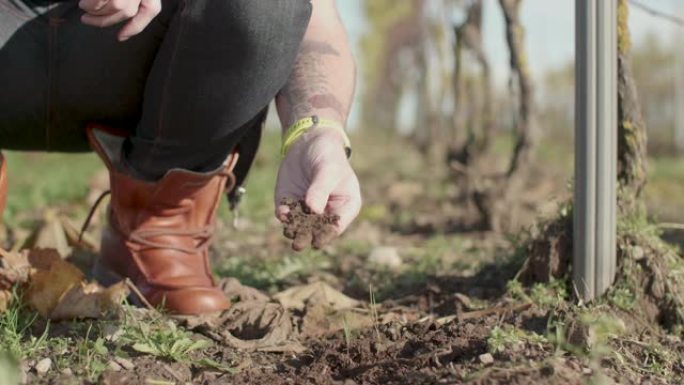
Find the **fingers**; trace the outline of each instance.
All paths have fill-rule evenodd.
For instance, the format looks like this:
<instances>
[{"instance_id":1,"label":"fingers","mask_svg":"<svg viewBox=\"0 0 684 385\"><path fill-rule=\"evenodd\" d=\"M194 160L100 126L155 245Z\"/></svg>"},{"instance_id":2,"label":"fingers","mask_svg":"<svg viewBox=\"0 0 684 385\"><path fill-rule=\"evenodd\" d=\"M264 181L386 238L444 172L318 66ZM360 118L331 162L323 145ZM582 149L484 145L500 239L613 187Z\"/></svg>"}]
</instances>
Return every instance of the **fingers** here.
<instances>
[{"instance_id":1,"label":"fingers","mask_svg":"<svg viewBox=\"0 0 684 385\"><path fill-rule=\"evenodd\" d=\"M292 186L288 186L286 183L280 181L277 184L274 198L275 208L275 217L281 222L287 221L287 217L291 210L289 206L286 202L287 199L293 200L297 200L296 196L301 196L301 193L297 193ZM282 184L286 184L284 187Z\"/></svg>"},{"instance_id":2,"label":"fingers","mask_svg":"<svg viewBox=\"0 0 684 385\"><path fill-rule=\"evenodd\" d=\"M134 16L138 13L138 9L140 5L140 0L81 0L77 5L88 15L97 17L98 16L111 16L119 14L126 15L130 18Z\"/></svg>"},{"instance_id":3,"label":"fingers","mask_svg":"<svg viewBox=\"0 0 684 385\"><path fill-rule=\"evenodd\" d=\"M290 211L290 210L289 206L285 205L278 204L276 207L275 217L281 222L285 222L287 220L287 216Z\"/></svg>"},{"instance_id":4,"label":"fingers","mask_svg":"<svg viewBox=\"0 0 684 385\"><path fill-rule=\"evenodd\" d=\"M84 24L96 27L102 28L112 26L130 18L130 12L124 12L122 11L111 15L103 16L95 16L87 13L82 16L81 20Z\"/></svg>"},{"instance_id":5,"label":"fingers","mask_svg":"<svg viewBox=\"0 0 684 385\"><path fill-rule=\"evenodd\" d=\"M324 214L326 208L332 192L340 182L339 171L332 167L323 167L315 173L311 184L306 193L305 200L306 204L313 213L320 214Z\"/></svg>"},{"instance_id":6,"label":"fingers","mask_svg":"<svg viewBox=\"0 0 684 385\"><path fill-rule=\"evenodd\" d=\"M111 11L111 6L112 0L79 0L79 7L84 11L89 14L94 15L101 15L106 14L102 10L109 5L108 9L110 14L118 12L119 11Z\"/></svg>"},{"instance_id":7,"label":"fingers","mask_svg":"<svg viewBox=\"0 0 684 385\"><path fill-rule=\"evenodd\" d=\"M137 13L122 29L118 35L119 41L124 41L137 34L143 31L147 26L161 11L161 2L158 0L142 0Z\"/></svg>"},{"instance_id":8,"label":"fingers","mask_svg":"<svg viewBox=\"0 0 684 385\"><path fill-rule=\"evenodd\" d=\"M80 0L79 7L85 11L85 14L81 17L81 21L85 24L102 28L112 26L130 19L118 34L118 40L123 41L127 40L131 37L143 31L149 24L162 10L161 0Z\"/></svg>"},{"instance_id":9,"label":"fingers","mask_svg":"<svg viewBox=\"0 0 684 385\"><path fill-rule=\"evenodd\" d=\"M336 228L338 236L345 232L360 212L362 205L360 190L357 182L354 187L352 185L352 191L342 199L339 200L332 198L328 205L330 213L339 216L339 220Z\"/></svg>"}]
</instances>

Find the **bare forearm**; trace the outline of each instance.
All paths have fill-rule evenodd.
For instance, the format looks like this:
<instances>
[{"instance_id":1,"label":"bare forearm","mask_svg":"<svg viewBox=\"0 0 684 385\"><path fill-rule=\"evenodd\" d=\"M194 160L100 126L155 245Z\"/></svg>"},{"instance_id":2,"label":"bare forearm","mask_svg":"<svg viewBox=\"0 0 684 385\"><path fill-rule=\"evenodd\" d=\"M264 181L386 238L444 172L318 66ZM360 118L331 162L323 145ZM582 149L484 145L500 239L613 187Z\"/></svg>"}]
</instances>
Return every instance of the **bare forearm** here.
<instances>
[{"instance_id":1,"label":"bare forearm","mask_svg":"<svg viewBox=\"0 0 684 385\"><path fill-rule=\"evenodd\" d=\"M315 0L313 4L313 13L310 25L306 33L293 71L288 82L276 99L278 111L283 127L287 128L300 119L314 115L327 119L331 119L346 123L355 89L355 65L346 33L337 12L334 0Z\"/></svg>"}]
</instances>

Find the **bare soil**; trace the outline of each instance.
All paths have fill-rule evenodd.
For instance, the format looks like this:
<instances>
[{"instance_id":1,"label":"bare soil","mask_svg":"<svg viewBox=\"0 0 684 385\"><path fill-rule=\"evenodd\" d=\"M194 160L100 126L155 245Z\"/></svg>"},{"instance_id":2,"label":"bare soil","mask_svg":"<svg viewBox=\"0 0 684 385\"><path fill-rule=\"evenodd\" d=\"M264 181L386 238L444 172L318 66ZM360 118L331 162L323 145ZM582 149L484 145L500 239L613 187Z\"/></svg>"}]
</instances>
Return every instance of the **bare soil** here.
<instances>
[{"instance_id":1,"label":"bare soil","mask_svg":"<svg viewBox=\"0 0 684 385\"><path fill-rule=\"evenodd\" d=\"M107 340L108 362L125 355L133 366L108 368L92 382L57 368L39 375L33 367L36 359L25 363L26 383L33 384L369 384L579 384L591 383L650 384L684 384L684 342L674 324L678 317L670 307L673 292L653 284L651 264L660 247L638 247L643 243L636 237L625 243L622 257L642 273L635 282L647 288L646 295L661 298L656 307L637 291L632 309L621 309L608 299L591 305L578 304L570 294L538 296L567 273L568 247L567 221L551 221L521 236L472 230L472 214L462 208L458 191L434 185L435 176L422 173L406 176L397 171L383 173L361 166L358 173L367 181L366 211L343 239L330 244L338 217L312 214L303 202L287 202L291 210L283 232L298 250L312 245L320 249L301 261L288 252L289 243L281 239L276 222L266 229L246 226L237 236L229 231L220 231L211 258L221 275L241 278L243 286L235 280L224 280L221 287L236 305L217 319L179 320L195 339L208 339L214 346L191 354L194 364L175 362L140 353ZM524 229L535 222L537 213L557 210L557 205L545 199L551 195L561 196L565 190L564 180L533 169L529 192L518 207L511 207L512 222ZM381 244L396 248L403 261L399 268L371 266L368 261L372 248ZM85 337L89 326L100 323L76 322L50 324L50 336ZM520 279L531 285L516 294L508 285L528 260ZM65 355L83 355L74 345L49 353L53 359ZM234 369L226 372L199 363L204 358ZM222 271L222 263L231 258L238 258L238 267ZM89 340L105 337L104 328L93 327ZM45 322L32 326L32 335L38 337L45 329ZM403 151L395 169L405 172ZM674 261L681 257L675 253L667 257ZM434 259L436 267L425 262ZM535 287L533 282L547 282Z\"/></svg>"}]
</instances>

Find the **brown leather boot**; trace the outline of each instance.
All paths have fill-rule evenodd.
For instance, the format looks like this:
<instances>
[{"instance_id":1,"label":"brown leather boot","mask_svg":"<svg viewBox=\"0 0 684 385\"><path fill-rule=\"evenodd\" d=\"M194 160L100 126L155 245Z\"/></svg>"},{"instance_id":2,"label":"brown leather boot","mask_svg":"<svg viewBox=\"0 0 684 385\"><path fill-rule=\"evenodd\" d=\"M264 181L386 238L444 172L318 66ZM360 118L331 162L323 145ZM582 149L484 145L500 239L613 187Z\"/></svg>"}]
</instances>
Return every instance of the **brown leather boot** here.
<instances>
[{"instance_id":1,"label":"brown leather boot","mask_svg":"<svg viewBox=\"0 0 684 385\"><path fill-rule=\"evenodd\" d=\"M0 221L5 209L6 205L8 189L7 176L7 170L6 161L3 155L0 152Z\"/></svg>"},{"instance_id":2,"label":"brown leather boot","mask_svg":"<svg viewBox=\"0 0 684 385\"><path fill-rule=\"evenodd\" d=\"M100 127L90 127L87 133L93 149L101 156L110 171L111 199L108 211L108 226L103 232L101 244L101 257L95 268L95 277L108 283L129 277L153 307L162 305L173 314L194 315L221 311L230 308L230 302L216 286L208 263L208 247L213 235L217 208L227 184L235 183L231 172L238 155L231 155L222 169L209 173L198 173L182 170L170 170L160 181L150 182L137 179L122 169L120 158L123 137Z\"/></svg>"}]
</instances>

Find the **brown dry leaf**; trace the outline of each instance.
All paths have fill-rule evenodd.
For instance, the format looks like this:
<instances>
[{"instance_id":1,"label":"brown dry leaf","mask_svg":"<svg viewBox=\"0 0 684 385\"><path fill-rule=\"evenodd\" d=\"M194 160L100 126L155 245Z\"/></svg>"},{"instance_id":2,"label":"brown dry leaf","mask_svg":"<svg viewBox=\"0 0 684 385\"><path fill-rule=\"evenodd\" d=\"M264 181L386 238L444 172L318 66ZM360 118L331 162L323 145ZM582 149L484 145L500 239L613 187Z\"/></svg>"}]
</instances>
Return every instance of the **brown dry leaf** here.
<instances>
[{"instance_id":1,"label":"brown dry leaf","mask_svg":"<svg viewBox=\"0 0 684 385\"><path fill-rule=\"evenodd\" d=\"M29 251L15 252L10 252L0 249L0 289L5 290L11 290L14 285L23 284L28 281L31 268L29 261Z\"/></svg>"},{"instance_id":2,"label":"brown dry leaf","mask_svg":"<svg viewBox=\"0 0 684 385\"><path fill-rule=\"evenodd\" d=\"M76 266L63 260L58 251L53 249L43 249L23 250L19 252L8 252L0 249L0 312L6 309L7 303L11 297L11 290L13 286L20 286L26 289L23 297L27 304L47 318L58 320L81 318L100 318L107 313L118 308L123 300L128 294L128 289L124 281L106 289L95 283L87 283L84 275Z\"/></svg>"},{"instance_id":3,"label":"brown dry leaf","mask_svg":"<svg viewBox=\"0 0 684 385\"><path fill-rule=\"evenodd\" d=\"M182 320L187 328L240 350L283 353L298 353L305 350L304 346L296 340L297 334L292 316L282 305L272 302L270 298L256 289L241 284L235 279L226 279L219 284L227 296L238 301L228 310L219 316L183 317Z\"/></svg>"},{"instance_id":4,"label":"brown dry leaf","mask_svg":"<svg viewBox=\"0 0 684 385\"><path fill-rule=\"evenodd\" d=\"M129 290L125 282L121 282L106 289L96 283L87 283L83 274L77 267L63 260L55 250L32 250L29 255L30 264L35 268L30 276L28 289L26 295L26 301L42 315L53 320L60 320L84 318L100 318L108 313L118 309L122 302L129 295Z\"/></svg>"},{"instance_id":5,"label":"brown dry leaf","mask_svg":"<svg viewBox=\"0 0 684 385\"><path fill-rule=\"evenodd\" d=\"M236 278L225 278L220 281L218 285L224 293L226 297L233 300L233 302L247 302L252 301L269 302L270 299L267 295L256 289L251 287L242 285Z\"/></svg>"},{"instance_id":6,"label":"brown dry leaf","mask_svg":"<svg viewBox=\"0 0 684 385\"><path fill-rule=\"evenodd\" d=\"M54 249L58 251L59 255L66 256L70 254L72 250L67 239L65 231L62 223L56 211L47 209L44 213L40 225L31 233L20 249Z\"/></svg>"},{"instance_id":7,"label":"brown dry leaf","mask_svg":"<svg viewBox=\"0 0 684 385\"><path fill-rule=\"evenodd\" d=\"M271 302L257 301L237 302L219 317L182 317L183 325L191 330L205 335L212 339L240 350L279 353L300 353L305 350L304 346L296 340L297 335L293 322L291 314L279 304Z\"/></svg>"},{"instance_id":8,"label":"brown dry leaf","mask_svg":"<svg viewBox=\"0 0 684 385\"><path fill-rule=\"evenodd\" d=\"M106 289L95 283L87 283L82 282L78 285L74 286L62 296L56 306L53 308L48 317L53 320L63 320L83 318L101 318L107 314L118 309L120 305L129 294L129 289L125 282L120 282Z\"/></svg>"},{"instance_id":9,"label":"brown dry leaf","mask_svg":"<svg viewBox=\"0 0 684 385\"><path fill-rule=\"evenodd\" d=\"M242 302L236 304L225 314L225 318L230 321L222 325L224 328L220 333L226 343L241 350L271 352L288 352L301 353L306 349L295 339L296 335L290 313L280 305L275 303L251 302Z\"/></svg>"},{"instance_id":10,"label":"brown dry leaf","mask_svg":"<svg viewBox=\"0 0 684 385\"><path fill-rule=\"evenodd\" d=\"M318 282L310 284L291 288L275 295L274 298L282 304L285 308L290 309L304 310L307 304L314 305L318 304L334 310L341 310L353 308L359 306L360 302L347 296L323 282Z\"/></svg>"},{"instance_id":11,"label":"brown dry leaf","mask_svg":"<svg viewBox=\"0 0 684 385\"><path fill-rule=\"evenodd\" d=\"M30 260L35 259L40 265L32 264L34 268L30 276L26 297L27 303L38 311L43 316L48 317L64 295L73 287L81 284L85 279L83 273L76 267L61 259L56 250L44 250L42 253L44 258L37 257Z\"/></svg>"},{"instance_id":12,"label":"brown dry leaf","mask_svg":"<svg viewBox=\"0 0 684 385\"><path fill-rule=\"evenodd\" d=\"M367 328L373 325L375 321L370 313L366 312L364 313L354 310L356 309L333 310L320 304L315 305L307 305L305 313L300 324L300 331L302 335L316 338L345 329L352 330L357 330Z\"/></svg>"},{"instance_id":13,"label":"brown dry leaf","mask_svg":"<svg viewBox=\"0 0 684 385\"><path fill-rule=\"evenodd\" d=\"M8 307L12 297L12 295L11 291L7 290L3 290L1 291L0 292L0 313L4 312Z\"/></svg>"},{"instance_id":14,"label":"brown dry leaf","mask_svg":"<svg viewBox=\"0 0 684 385\"><path fill-rule=\"evenodd\" d=\"M28 256L28 251L22 252L11 252L0 249L0 313L4 312L8 307L12 297L12 290L15 285L22 285L28 282L31 269Z\"/></svg>"}]
</instances>

